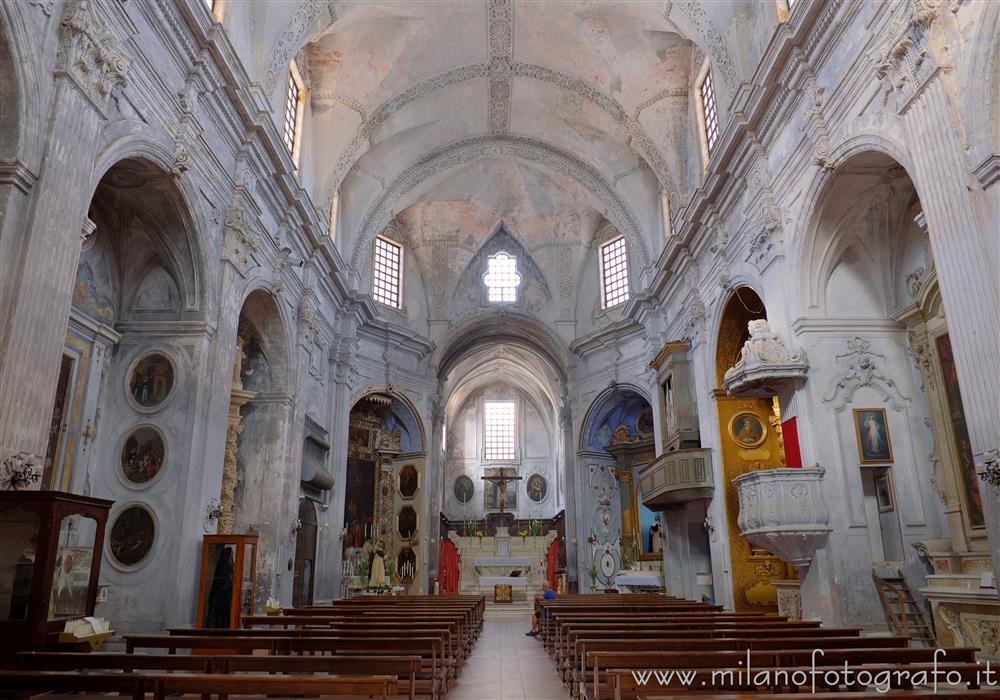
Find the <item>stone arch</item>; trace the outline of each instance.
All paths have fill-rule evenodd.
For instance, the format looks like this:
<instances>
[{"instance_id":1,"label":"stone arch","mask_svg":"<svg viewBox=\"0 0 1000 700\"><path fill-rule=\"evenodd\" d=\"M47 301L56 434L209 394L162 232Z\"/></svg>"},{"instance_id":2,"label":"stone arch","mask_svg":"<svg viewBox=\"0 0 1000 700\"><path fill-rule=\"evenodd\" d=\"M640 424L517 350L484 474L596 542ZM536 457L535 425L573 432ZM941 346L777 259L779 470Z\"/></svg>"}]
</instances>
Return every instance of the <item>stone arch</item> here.
<instances>
[{"instance_id":1,"label":"stone arch","mask_svg":"<svg viewBox=\"0 0 1000 700\"><path fill-rule=\"evenodd\" d=\"M403 423L412 441L411 448L404 451L409 452L425 452L428 446L424 425L420 413L409 397L392 385L386 384L372 384L354 394L351 399L352 410L366 397L378 395L388 396L400 406L394 406L389 410Z\"/></svg>"},{"instance_id":2,"label":"stone arch","mask_svg":"<svg viewBox=\"0 0 1000 700\"><path fill-rule=\"evenodd\" d=\"M251 366L243 368L245 389L260 392L273 392L286 391L290 389L292 359L289 349L292 345L289 324L278 301L268 289L255 288L245 296L240 313L239 334L252 346L244 349ZM253 374L247 374L248 369L253 369Z\"/></svg>"},{"instance_id":3,"label":"stone arch","mask_svg":"<svg viewBox=\"0 0 1000 700\"><path fill-rule=\"evenodd\" d=\"M46 120L32 117L42 113L40 89L41 82L31 78L27 67L36 65L34 59L37 43L34 39L35 33L27 27L21 12L36 10L21 3L5 3L0 6L0 64L5 68L0 74L0 161L19 161L27 167L35 167L44 147L44 130L47 124ZM14 60L17 55L23 60Z\"/></svg>"},{"instance_id":4,"label":"stone arch","mask_svg":"<svg viewBox=\"0 0 1000 700\"><path fill-rule=\"evenodd\" d=\"M750 286L741 284L735 287L727 296L724 303L719 305L719 315L715 325L716 335L713 346L715 349L716 385L721 386L724 374L739 358L740 349L749 336L747 325L750 320L767 318L766 306L761 295Z\"/></svg>"},{"instance_id":5,"label":"stone arch","mask_svg":"<svg viewBox=\"0 0 1000 700\"><path fill-rule=\"evenodd\" d=\"M471 137L454 142L433 151L401 172L381 193L369 207L359 224L354 237L351 266L358 275L369 259L372 240L390 219L394 202L433 175L478 159L503 154L548 167L572 178L607 207L606 217L625 235L642 269L649 265L649 254L638 217L629 203L598 170L562 149L539 139L522 136L489 135Z\"/></svg>"},{"instance_id":6,"label":"stone arch","mask_svg":"<svg viewBox=\"0 0 1000 700\"><path fill-rule=\"evenodd\" d=\"M625 383L606 388L591 402L581 424L578 447L579 451L598 451L604 449L610 442L614 431L622 424L629 428L631 438L636 438L636 423L642 411L651 408L650 397L646 390L636 385ZM616 422L613 427L608 421ZM603 436L606 431L607 441Z\"/></svg>"}]
</instances>

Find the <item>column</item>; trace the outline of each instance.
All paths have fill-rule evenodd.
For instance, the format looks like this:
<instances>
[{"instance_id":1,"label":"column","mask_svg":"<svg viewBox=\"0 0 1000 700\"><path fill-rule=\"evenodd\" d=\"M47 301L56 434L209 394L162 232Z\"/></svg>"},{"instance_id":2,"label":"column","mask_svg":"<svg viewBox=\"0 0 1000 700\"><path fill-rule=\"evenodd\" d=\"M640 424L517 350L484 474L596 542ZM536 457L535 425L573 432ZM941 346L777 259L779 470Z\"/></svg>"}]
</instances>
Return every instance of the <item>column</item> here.
<instances>
[{"instance_id":1,"label":"column","mask_svg":"<svg viewBox=\"0 0 1000 700\"><path fill-rule=\"evenodd\" d=\"M0 320L3 335L0 339L0 457L22 451L41 456L46 452L47 436L68 319L72 291L81 245L81 232L93 191L92 175L101 131L111 101L125 86L129 60L119 49L113 37L103 36L102 22L93 16L90 5L72 0L67 5L62 27L61 68L57 70L50 114L37 116L48 121L50 138L46 149L21 256L4 264L5 271L17 277L11 284L6 316ZM80 66L103 65L105 70L82 71Z\"/></svg>"}]
</instances>

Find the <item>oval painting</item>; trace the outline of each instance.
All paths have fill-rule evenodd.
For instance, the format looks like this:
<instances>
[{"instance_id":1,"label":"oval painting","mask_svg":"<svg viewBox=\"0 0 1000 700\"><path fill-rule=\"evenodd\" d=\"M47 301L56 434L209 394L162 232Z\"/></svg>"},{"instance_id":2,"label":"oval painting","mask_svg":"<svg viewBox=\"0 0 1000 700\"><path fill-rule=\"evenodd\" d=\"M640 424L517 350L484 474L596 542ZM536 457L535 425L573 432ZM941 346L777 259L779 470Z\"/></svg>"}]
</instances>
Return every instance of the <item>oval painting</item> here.
<instances>
[{"instance_id":1,"label":"oval painting","mask_svg":"<svg viewBox=\"0 0 1000 700\"><path fill-rule=\"evenodd\" d=\"M401 538L406 539L411 539L415 533L417 528L417 515L415 509L411 506L405 506L399 512L397 520L397 529Z\"/></svg>"},{"instance_id":2,"label":"oval painting","mask_svg":"<svg viewBox=\"0 0 1000 700\"><path fill-rule=\"evenodd\" d=\"M402 467L399 476L399 490L401 497L408 500L414 497L418 489L419 475L416 466L411 463Z\"/></svg>"},{"instance_id":3,"label":"oval painting","mask_svg":"<svg viewBox=\"0 0 1000 700\"><path fill-rule=\"evenodd\" d=\"M547 491L547 483L544 477L540 474L531 474L526 483L526 491L530 500L536 503L539 503L546 499Z\"/></svg>"},{"instance_id":4,"label":"oval painting","mask_svg":"<svg viewBox=\"0 0 1000 700\"><path fill-rule=\"evenodd\" d=\"M132 399L140 406L144 408L151 408L160 404L169 396L174 384L174 369L172 364L166 356L160 353L152 353L140 359L136 364L131 373L128 389Z\"/></svg>"},{"instance_id":5,"label":"oval painting","mask_svg":"<svg viewBox=\"0 0 1000 700\"><path fill-rule=\"evenodd\" d=\"M115 560L124 566L129 567L137 565L147 557L153 545L155 534L155 525L151 513L144 507L137 505L133 505L124 509L118 516L111 529L109 540L110 551Z\"/></svg>"},{"instance_id":6,"label":"oval painting","mask_svg":"<svg viewBox=\"0 0 1000 700\"><path fill-rule=\"evenodd\" d=\"M163 466L165 455L165 446L159 433L151 427L141 427L132 432L123 445L120 457L120 467L125 478L130 482L136 484L143 484L153 479Z\"/></svg>"},{"instance_id":7,"label":"oval painting","mask_svg":"<svg viewBox=\"0 0 1000 700\"><path fill-rule=\"evenodd\" d=\"M454 481L454 496L459 503L465 504L470 502L474 496L474 485L471 479L466 475L461 475Z\"/></svg>"},{"instance_id":8,"label":"oval painting","mask_svg":"<svg viewBox=\"0 0 1000 700\"><path fill-rule=\"evenodd\" d=\"M733 416L729 424L729 435L732 440L742 447L749 448L757 447L765 441L767 434L767 428L762 418L753 412L740 412Z\"/></svg>"}]
</instances>

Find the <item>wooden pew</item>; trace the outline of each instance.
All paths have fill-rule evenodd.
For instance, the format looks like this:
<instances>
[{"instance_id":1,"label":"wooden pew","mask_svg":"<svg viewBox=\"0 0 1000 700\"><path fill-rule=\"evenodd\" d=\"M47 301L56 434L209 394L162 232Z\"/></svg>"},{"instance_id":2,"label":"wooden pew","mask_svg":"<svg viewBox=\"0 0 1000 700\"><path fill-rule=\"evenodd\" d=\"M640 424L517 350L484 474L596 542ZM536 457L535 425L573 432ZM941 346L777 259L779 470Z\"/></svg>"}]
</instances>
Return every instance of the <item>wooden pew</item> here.
<instances>
[{"instance_id":1,"label":"wooden pew","mask_svg":"<svg viewBox=\"0 0 1000 700\"><path fill-rule=\"evenodd\" d=\"M152 693L155 700L163 700L167 695L184 694L229 696L234 695L301 695L338 697L359 695L386 698L397 694L397 679L392 676L339 676L331 675L291 676L262 674L114 673L89 673L54 671L0 671L0 688L20 693L69 692L123 693L137 700L144 700L146 693Z\"/></svg>"},{"instance_id":2,"label":"wooden pew","mask_svg":"<svg viewBox=\"0 0 1000 700\"><path fill-rule=\"evenodd\" d=\"M421 664L420 656L360 656L354 655L314 656L162 655L113 653L37 652L25 652L18 655L18 667L22 670L49 671L96 670L129 672L152 671L160 672L181 671L200 673L245 673L249 672L291 674L315 673L368 676L393 675L397 677L400 693L413 700L419 695L431 697L430 683L422 688L417 682Z\"/></svg>"}]
</instances>

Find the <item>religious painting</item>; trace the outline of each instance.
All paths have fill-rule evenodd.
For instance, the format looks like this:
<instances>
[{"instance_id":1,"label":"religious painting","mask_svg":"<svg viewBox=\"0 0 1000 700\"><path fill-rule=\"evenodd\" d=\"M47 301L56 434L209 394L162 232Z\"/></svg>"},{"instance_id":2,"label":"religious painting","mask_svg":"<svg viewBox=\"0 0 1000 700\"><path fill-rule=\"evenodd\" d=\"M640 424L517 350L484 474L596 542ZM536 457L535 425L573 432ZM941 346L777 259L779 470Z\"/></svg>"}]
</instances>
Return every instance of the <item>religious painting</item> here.
<instances>
[{"instance_id":1,"label":"religious painting","mask_svg":"<svg viewBox=\"0 0 1000 700\"><path fill-rule=\"evenodd\" d=\"M415 576L417 565L416 554L412 548L406 547L399 552L397 559L397 573L402 584L409 585L413 583Z\"/></svg>"},{"instance_id":2,"label":"religious painting","mask_svg":"<svg viewBox=\"0 0 1000 700\"><path fill-rule=\"evenodd\" d=\"M401 538L407 540L412 539L417 529L417 515L415 509L411 506L405 506L399 512L397 519L397 529Z\"/></svg>"},{"instance_id":3,"label":"religious painting","mask_svg":"<svg viewBox=\"0 0 1000 700\"><path fill-rule=\"evenodd\" d=\"M894 505L889 471L887 470L874 478L874 483L876 500L880 514L894 511Z\"/></svg>"},{"instance_id":4,"label":"religious painting","mask_svg":"<svg viewBox=\"0 0 1000 700\"><path fill-rule=\"evenodd\" d=\"M368 456L371 450L371 432L369 429L354 425L350 425L348 432L348 455L351 457Z\"/></svg>"},{"instance_id":5,"label":"religious painting","mask_svg":"<svg viewBox=\"0 0 1000 700\"><path fill-rule=\"evenodd\" d=\"M152 549L155 535L155 525L152 515L145 507L133 505L126 508L120 513L112 526L109 539L110 551L115 560L124 566L129 567L135 566L144 560Z\"/></svg>"},{"instance_id":6,"label":"religious painting","mask_svg":"<svg viewBox=\"0 0 1000 700\"><path fill-rule=\"evenodd\" d=\"M465 475L460 475L454 482L453 490L455 498L459 503L466 504L473 500L475 488L471 478Z\"/></svg>"},{"instance_id":7,"label":"religious painting","mask_svg":"<svg viewBox=\"0 0 1000 700\"><path fill-rule=\"evenodd\" d=\"M81 616L85 614L92 564L93 550L97 527L95 519L78 514L64 516L60 525L50 598L48 619Z\"/></svg>"},{"instance_id":8,"label":"religious painting","mask_svg":"<svg viewBox=\"0 0 1000 700\"><path fill-rule=\"evenodd\" d=\"M120 464L122 473L128 481L134 484L143 484L153 479L163 466L165 455L165 447L161 436L156 430L150 427L139 427L126 440L123 446L120 457Z\"/></svg>"},{"instance_id":9,"label":"religious painting","mask_svg":"<svg viewBox=\"0 0 1000 700\"><path fill-rule=\"evenodd\" d=\"M169 395L174 385L174 369L172 363L165 355L158 353L152 353L140 359L133 368L129 380L129 392L133 400L140 406L144 408L152 408L162 403Z\"/></svg>"},{"instance_id":10,"label":"religious painting","mask_svg":"<svg viewBox=\"0 0 1000 700\"><path fill-rule=\"evenodd\" d=\"M376 495L376 465L374 461L352 457L348 459L345 485L346 495L343 527L344 531L343 541L345 549L362 547L367 539L371 538L374 518L374 506Z\"/></svg>"},{"instance_id":11,"label":"religious painting","mask_svg":"<svg viewBox=\"0 0 1000 700\"><path fill-rule=\"evenodd\" d=\"M501 502L505 511L517 510L517 489L514 482L508 482L502 487L496 481L483 481L484 489L484 506L486 510L500 510ZM484 470L485 476L498 476L517 477L516 469L500 468L488 468Z\"/></svg>"},{"instance_id":12,"label":"religious painting","mask_svg":"<svg viewBox=\"0 0 1000 700\"><path fill-rule=\"evenodd\" d=\"M974 459L967 427L955 363L949 335L945 334L936 339L937 348L944 381L944 387L961 477L970 527L976 529L985 528L985 519Z\"/></svg>"},{"instance_id":13,"label":"religious painting","mask_svg":"<svg viewBox=\"0 0 1000 700\"><path fill-rule=\"evenodd\" d=\"M399 491L401 498L408 500L412 499L415 495L418 488L419 476L416 466L412 464L407 464L401 468L399 476Z\"/></svg>"},{"instance_id":14,"label":"religious painting","mask_svg":"<svg viewBox=\"0 0 1000 700\"><path fill-rule=\"evenodd\" d=\"M728 430L729 438L745 449L757 447L765 442L767 435L767 428L763 419L754 412L744 411L735 414L729 422Z\"/></svg>"},{"instance_id":15,"label":"religious painting","mask_svg":"<svg viewBox=\"0 0 1000 700\"><path fill-rule=\"evenodd\" d=\"M654 425L652 409L647 406L639 415L636 422L636 431L639 438L643 440L652 438L654 434Z\"/></svg>"},{"instance_id":16,"label":"religious painting","mask_svg":"<svg viewBox=\"0 0 1000 700\"><path fill-rule=\"evenodd\" d=\"M531 475L526 482L526 491L530 500L536 503L544 501L547 495L547 482L542 475L537 473Z\"/></svg>"},{"instance_id":17,"label":"religious painting","mask_svg":"<svg viewBox=\"0 0 1000 700\"><path fill-rule=\"evenodd\" d=\"M892 462L892 452L885 410L880 408L874 409L854 409L853 413L860 460L860 464L879 464Z\"/></svg>"}]
</instances>

